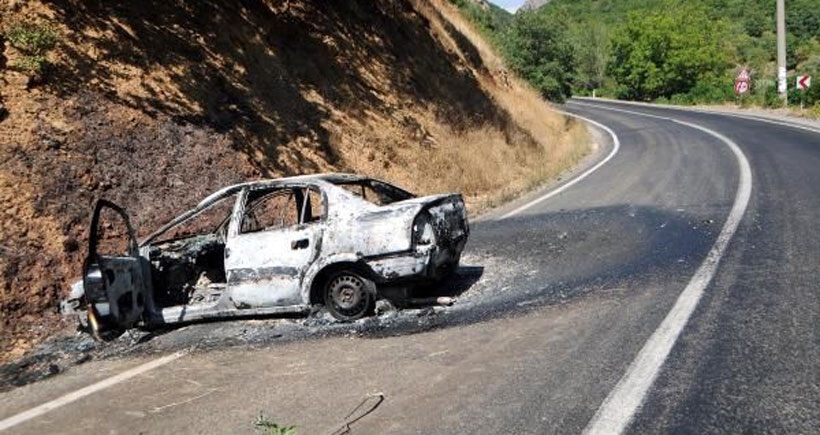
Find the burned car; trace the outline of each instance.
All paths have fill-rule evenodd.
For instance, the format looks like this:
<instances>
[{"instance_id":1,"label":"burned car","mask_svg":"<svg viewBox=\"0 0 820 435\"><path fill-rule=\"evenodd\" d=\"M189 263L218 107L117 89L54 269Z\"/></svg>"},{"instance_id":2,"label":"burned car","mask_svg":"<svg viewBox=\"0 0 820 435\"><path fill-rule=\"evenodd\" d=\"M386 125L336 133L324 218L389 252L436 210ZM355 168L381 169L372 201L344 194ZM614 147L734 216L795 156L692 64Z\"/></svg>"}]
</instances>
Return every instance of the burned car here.
<instances>
[{"instance_id":1,"label":"burned car","mask_svg":"<svg viewBox=\"0 0 820 435\"><path fill-rule=\"evenodd\" d=\"M248 182L222 188L138 243L126 212L114 203L99 199L92 214L88 254L84 264L82 281L75 284L68 299L61 304L63 314L85 316L93 332L116 331L139 325L152 326L206 319L309 312L312 306L322 304L336 319L351 320L370 314L382 288L396 283L438 280L456 269L470 230L462 197L458 194L418 197L389 183L362 176L347 174L327 174ZM128 237L127 253L120 253L101 248L101 233L112 224L101 224L103 211L115 217ZM198 227L189 224L207 215L210 224Z\"/></svg>"}]
</instances>

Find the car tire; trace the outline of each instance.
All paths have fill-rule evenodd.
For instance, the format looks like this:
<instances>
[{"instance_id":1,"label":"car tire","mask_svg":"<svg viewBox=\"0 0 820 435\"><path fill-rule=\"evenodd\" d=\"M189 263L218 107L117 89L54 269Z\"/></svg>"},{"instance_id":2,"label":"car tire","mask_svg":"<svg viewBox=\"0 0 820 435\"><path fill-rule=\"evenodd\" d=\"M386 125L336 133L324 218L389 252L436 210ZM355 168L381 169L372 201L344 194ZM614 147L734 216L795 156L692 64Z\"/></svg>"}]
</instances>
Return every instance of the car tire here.
<instances>
[{"instance_id":1,"label":"car tire","mask_svg":"<svg viewBox=\"0 0 820 435\"><path fill-rule=\"evenodd\" d=\"M357 320L373 312L375 304L374 283L357 273L350 271L343 271L331 275L324 285L324 303L329 313L338 320L347 321Z\"/></svg>"}]
</instances>

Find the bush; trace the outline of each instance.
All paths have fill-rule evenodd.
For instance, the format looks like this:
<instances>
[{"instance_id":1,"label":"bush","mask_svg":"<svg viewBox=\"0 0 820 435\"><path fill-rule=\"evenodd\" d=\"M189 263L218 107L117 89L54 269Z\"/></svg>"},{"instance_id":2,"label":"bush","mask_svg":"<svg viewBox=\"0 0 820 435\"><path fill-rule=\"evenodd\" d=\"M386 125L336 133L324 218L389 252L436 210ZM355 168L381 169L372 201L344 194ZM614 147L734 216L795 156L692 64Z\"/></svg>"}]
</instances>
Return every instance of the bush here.
<instances>
[{"instance_id":1,"label":"bush","mask_svg":"<svg viewBox=\"0 0 820 435\"><path fill-rule=\"evenodd\" d=\"M680 105L692 105L693 103L691 97L687 94L675 94L669 97L669 104Z\"/></svg>"},{"instance_id":2,"label":"bush","mask_svg":"<svg viewBox=\"0 0 820 435\"><path fill-rule=\"evenodd\" d=\"M11 66L19 70L30 73L41 74L45 72L49 65L47 58L47 53L55 47L58 41L58 33L54 27L48 24L37 24L32 22L24 21L13 24L7 32L6 36L11 45L22 53L22 57Z\"/></svg>"},{"instance_id":3,"label":"bush","mask_svg":"<svg viewBox=\"0 0 820 435\"><path fill-rule=\"evenodd\" d=\"M717 103L727 101L731 101L735 98L734 89L734 82L730 79L723 79L719 77L709 76L703 78L696 83L692 89L688 92L691 102L695 104L704 104Z\"/></svg>"},{"instance_id":4,"label":"bush","mask_svg":"<svg viewBox=\"0 0 820 435\"><path fill-rule=\"evenodd\" d=\"M820 119L820 101L817 101L810 109L809 107L808 116L813 118Z\"/></svg>"},{"instance_id":5,"label":"bush","mask_svg":"<svg viewBox=\"0 0 820 435\"><path fill-rule=\"evenodd\" d=\"M57 41L57 32L49 25L40 25L30 22L19 22L12 25L7 34L7 38L15 48L32 55L42 55L56 45Z\"/></svg>"},{"instance_id":6,"label":"bush","mask_svg":"<svg viewBox=\"0 0 820 435\"><path fill-rule=\"evenodd\" d=\"M816 106L820 101L820 82L808 89L805 93L805 105Z\"/></svg>"},{"instance_id":7,"label":"bush","mask_svg":"<svg viewBox=\"0 0 820 435\"><path fill-rule=\"evenodd\" d=\"M770 86L765 88L763 106L769 108L773 108L782 107L783 104L781 100L777 90L777 86Z\"/></svg>"},{"instance_id":8,"label":"bush","mask_svg":"<svg viewBox=\"0 0 820 435\"><path fill-rule=\"evenodd\" d=\"M36 73L41 74L45 72L50 65L45 56L37 55L30 56L26 55L15 61L12 66L16 69L23 72Z\"/></svg>"}]
</instances>

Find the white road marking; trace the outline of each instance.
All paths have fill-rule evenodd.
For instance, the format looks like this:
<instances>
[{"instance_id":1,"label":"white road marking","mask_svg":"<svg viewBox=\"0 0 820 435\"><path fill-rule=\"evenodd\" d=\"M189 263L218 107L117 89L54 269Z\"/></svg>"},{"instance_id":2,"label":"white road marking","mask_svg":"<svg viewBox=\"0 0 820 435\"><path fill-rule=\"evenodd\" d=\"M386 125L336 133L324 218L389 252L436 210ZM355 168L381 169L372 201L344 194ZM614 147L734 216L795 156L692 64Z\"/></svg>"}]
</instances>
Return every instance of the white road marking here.
<instances>
[{"instance_id":1,"label":"white road marking","mask_svg":"<svg viewBox=\"0 0 820 435\"><path fill-rule=\"evenodd\" d=\"M42 415L53 410L105 389L139 375L167 364L183 356L186 352L178 352L173 354L151 361L81 389L64 395L58 398L0 421L0 432Z\"/></svg>"},{"instance_id":2,"label":"white road marking","mask_svg":"<svg viewBox=\"0 0 820 435\"><path fill-rule=\"evenodd\" d=\"M154 413L158 413L170 408L190 403L194 401L206 397L220 390L217 388L211 388L203 393L186 399L161 406L155 407L147 412L154 414Z\"/></svg>"},{"instance_id":3,"label":"white road marking","mask_svg":"<svg viewBox=\"0 0 820 435\"><path fill-rule=\"evenodd\" d=\"M753 115L749 115L730 113L715 111L698 111L696 112L703 113L721 115L767 123L798 129L820 134L820 129L805 125L784 121L778 121Z\"/></svg>"},{"instance_id":4,"label":"white road marking","mask_svg":"<svg viewBox=\"0 0 820 435\"><path fill-rule=\"evenodd\" d=\"M748 160L736 143L721 134L698 125L669 118L590 104L576 103L602 109L667 120L702 131L718 139L727 145L736 157L739 167L739 180L733 206L724 225L713 246L706 257L658 328L652 334L612 391L607 396L585 429L584 434L604 434L609 435L620 434L626 429L640 407L672 348L695 309L705 290L714 276L723 255L742 219L750 199L752 188L752 174Z\"/></svg>"},{"instance_id":5,"label":"white road marking","mask_svg":"<svg viewBox=\"0 0 820 435\"><path fill-rule=\"evenodd\" d=\"M652 108L653 107L672 110L686 111L704 114L709 114L720 115L761 122L793 128L820 134L820 128L810 126L794 122L776 120L759 115L749 114L744 114L714 110L696 108L661 104L644 103L640 102L603 99L593 99L586 97L574 97L574 99L588 102L597 100L616 104L629 105ZM603 106L591 104L597 107L605 107Z\"/></svg>"},{"instance_id":6,"label":"white road marking","mask_svg":"<svg viewBox=\"0 0 820 435\"><path fill-rule=\"evenodd\" d=\"M609 154L601 161L595 165L565 184L505 214L498 219L502 220L508 218L524 211L539 203L544 201L564 191L575 184L579 182L594 172L613 158L620 148L620 142L616 134L608 127L598 122L572 113L558 111L565 115L574 117L591 124L603 130L609 134L613 141L613 148Z\"/></svg>"}]
</instances>

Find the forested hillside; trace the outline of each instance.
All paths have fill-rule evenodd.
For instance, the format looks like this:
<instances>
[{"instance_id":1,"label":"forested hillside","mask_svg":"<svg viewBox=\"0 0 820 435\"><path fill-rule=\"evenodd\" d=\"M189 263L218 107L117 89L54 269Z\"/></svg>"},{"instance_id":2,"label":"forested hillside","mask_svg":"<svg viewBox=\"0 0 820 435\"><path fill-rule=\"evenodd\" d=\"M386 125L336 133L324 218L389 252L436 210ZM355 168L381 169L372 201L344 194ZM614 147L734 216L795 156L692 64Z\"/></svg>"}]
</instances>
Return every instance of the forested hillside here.
<instances>
[{"instance_id":1,"label":"forested hillside","mask_svg":"<svg viewBox=\"0 0 820 435\"><path fill-rule=\"evenodd\" d=\"M668 101L687 104L736 101L732 82L740 69L747 67L752 73L752 92L737 102L765 106L779 105L775 82L776 66L775 2L770 0L697 0L684 2L665 0L555 0L533 11L520 11L501 29L484 28L494 32L493 39L502 47L509 65L525 77L549 99L560 101L572 93L586 95L595 90L598 95L644 101ZM820 102L820 85L804 93L794 90L796 74L820 74L820 8L815 0L789 0L787 4L787 58L791 104L812 106Z\"/></svg>"}]
</instances>

